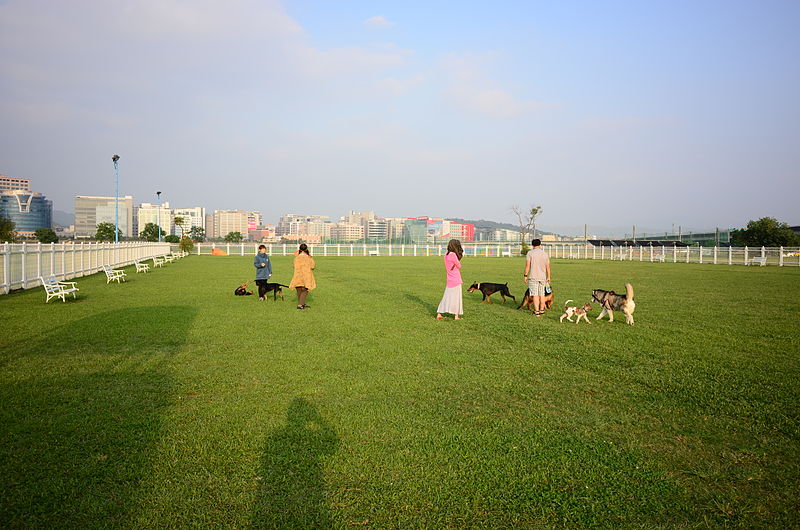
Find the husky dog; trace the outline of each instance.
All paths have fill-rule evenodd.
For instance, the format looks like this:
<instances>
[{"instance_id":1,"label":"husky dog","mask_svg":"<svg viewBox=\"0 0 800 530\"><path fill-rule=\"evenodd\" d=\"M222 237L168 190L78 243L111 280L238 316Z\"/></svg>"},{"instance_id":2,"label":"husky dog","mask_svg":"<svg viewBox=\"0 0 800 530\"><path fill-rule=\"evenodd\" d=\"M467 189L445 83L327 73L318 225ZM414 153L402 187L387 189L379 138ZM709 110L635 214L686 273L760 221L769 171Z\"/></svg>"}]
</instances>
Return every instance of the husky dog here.
<instances>
[{"instance_id":1,"label":"husky dog","mask_svg":"<svg viewBox=\"0 0 800 530\"><path fill-rule=\"evenodd\" d=\"M559 320L561 323L565 317L569 322L573 322L572 317L573 315L577 315L575 322L576 324L583 318L586 322L590 324L590 321L588 319L587 314L593 307L588 303L587 303L580 307L566 305L573 300L567 300L564 305L564 312L561 316Z\"/></svg>"},{"instance_id":2,"label":"husky dog","mask_svg":"<svg viewBox=\"0 0 800 530\"><path fill-rule=\"evenodd\" d=\"M597 289L592 291L592 299L602 306L602 310L597 320L608 314L610 323L613 321L613 311L621 311L625 314L627 324L634 325L633 313L635 309L634 294L632 284L626 283L626 294L622 295L618 294L613 291L608 291Z\"/></svg>"}]
</instances>

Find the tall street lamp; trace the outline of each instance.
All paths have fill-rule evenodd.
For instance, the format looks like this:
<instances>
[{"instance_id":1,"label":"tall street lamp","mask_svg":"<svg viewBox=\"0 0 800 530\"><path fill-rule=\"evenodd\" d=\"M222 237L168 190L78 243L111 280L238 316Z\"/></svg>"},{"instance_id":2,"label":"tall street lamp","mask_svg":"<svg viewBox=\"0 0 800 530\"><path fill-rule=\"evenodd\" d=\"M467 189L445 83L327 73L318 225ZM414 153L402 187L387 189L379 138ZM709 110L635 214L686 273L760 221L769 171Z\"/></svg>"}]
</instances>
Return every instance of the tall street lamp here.
<instances>
[{"instance_id":1,"label":"tall street lamp","mask_svg":"<svg viewBox=\"0 0 800 530\"><path fill-rule=\"evenodd\" d=\"M160 198L161 192L157 190L157 223L156 223L158 227L158 241L161 242L161 237L160 216Z\"/></svg>"},{"instance_id":2,"label":"tall street lamp","mask_svg":"<svg viewBox=\"0 0 800 530\"><path fill-rule=\"evenodd\" d=\"M119 186L119 174L118 165L119 155L116 154L112 156L112 160L114 165L116 178L115 197L115 243L119 243L119 229L118 208Z\"/></svg>"}]
</instances>

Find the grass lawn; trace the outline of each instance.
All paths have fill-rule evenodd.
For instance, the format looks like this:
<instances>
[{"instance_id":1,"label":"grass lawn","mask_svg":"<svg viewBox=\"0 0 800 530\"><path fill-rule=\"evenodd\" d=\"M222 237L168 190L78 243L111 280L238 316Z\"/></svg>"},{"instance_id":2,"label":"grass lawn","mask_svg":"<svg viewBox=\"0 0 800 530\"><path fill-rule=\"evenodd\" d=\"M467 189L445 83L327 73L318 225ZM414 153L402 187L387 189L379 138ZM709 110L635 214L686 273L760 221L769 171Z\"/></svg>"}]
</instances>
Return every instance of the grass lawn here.
<instances>
[{"instance_id":1,"label":"grass lawn","mask_svg":"<svg viewBox=\"0 0 800 530\"><path fill-rule=\"evenodd\" d=\"M433 320L444 286L441 258L316 258L318 289L310 293L308 311L295 310L295 294L287 292L285 303L231 295L236 285L253 276L252 257L191 256L145 275L128 270L128 283L107 285L101 274L78 280L79 300L45 302L42 288L0 297L0 527L75 527L274 526L285 527L697 527L797 527L800 492L800 269L622 262L552 261L556 308L537 319L511 305L480 305L480 293L465 293L465 321ZM586 302L593 287L623 291L626 280L635 285L637 326L595 321L590 325L559 324L560 307L567 298ZM464 281L506 281L519 300L523 292L521 259L465 258ZM291 258L273 257L274 281L290 283Z\"/></svg>"}]
</instances>

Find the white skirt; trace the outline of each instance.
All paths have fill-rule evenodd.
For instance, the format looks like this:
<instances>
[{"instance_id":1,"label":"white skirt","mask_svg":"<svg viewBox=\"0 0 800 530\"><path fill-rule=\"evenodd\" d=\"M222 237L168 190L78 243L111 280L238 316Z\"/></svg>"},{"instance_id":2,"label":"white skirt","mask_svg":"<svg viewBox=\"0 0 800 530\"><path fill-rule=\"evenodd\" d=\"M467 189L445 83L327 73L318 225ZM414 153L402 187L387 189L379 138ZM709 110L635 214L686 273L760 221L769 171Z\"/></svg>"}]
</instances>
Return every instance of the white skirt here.
<instances>
[{"instance_id":1,"label":"white skirt","mask_svg":"<svg viewBox=\"0 0 800 530\"><path fill-rule=\"evenodd\" d=\"M437 309L437 313L447 313L455 315L463 315L463 306L461 285L446 288L442 299Z\"/></svg>"}]
</instances>

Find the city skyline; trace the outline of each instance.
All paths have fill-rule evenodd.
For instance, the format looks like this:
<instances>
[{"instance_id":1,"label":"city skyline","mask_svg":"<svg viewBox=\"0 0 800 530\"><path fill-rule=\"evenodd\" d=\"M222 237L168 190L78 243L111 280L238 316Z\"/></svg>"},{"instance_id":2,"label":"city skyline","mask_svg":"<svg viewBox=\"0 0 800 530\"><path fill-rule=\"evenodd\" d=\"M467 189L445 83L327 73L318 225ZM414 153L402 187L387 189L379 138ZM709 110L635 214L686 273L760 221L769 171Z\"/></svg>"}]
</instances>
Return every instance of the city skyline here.
<instances>
[{"instance_id":1,"label":"city skyline","mask_svg":"<svg viewBox=\"0 0 800 530\"><path fill-rule=\"evenodd\" d=\"M800 155L794 145L799 132L800 36L794 29L800 3L775 0L762 4L722 0L689 5L669 3L576 5L510 1L499 6L470 1L454 6L416 2L388 4L258 1L240 0L225 4L145 1L122 5L91 0L67 4L11 0L0 3L0 104L5 120L0 136L0 173L34 180L59 211L68 211L74 195L114 195L113 153L120 154L120 195L154 203L156 190L174 204L265 212L298 211L334 216L349 209L376 210L388 217L429 215L514 223L511 205L543 205L541 225L557 232L581 232L584 223L613 230L639 224L645 229L736 227L766 215L797 225L794 200L800 190Z\"/></svg>"}]
</instances>

